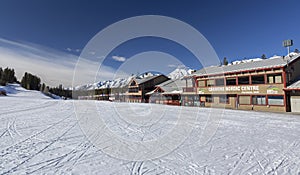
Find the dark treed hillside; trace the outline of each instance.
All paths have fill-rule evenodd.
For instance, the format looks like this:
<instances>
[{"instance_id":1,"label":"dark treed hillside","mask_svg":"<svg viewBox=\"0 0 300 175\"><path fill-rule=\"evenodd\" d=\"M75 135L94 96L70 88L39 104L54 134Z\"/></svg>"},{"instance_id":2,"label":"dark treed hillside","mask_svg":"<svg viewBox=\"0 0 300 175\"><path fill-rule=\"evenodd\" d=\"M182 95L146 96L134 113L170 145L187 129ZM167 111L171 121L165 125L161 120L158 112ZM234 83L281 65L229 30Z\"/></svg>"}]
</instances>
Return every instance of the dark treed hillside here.
<instances>
[{"instance_id":1,"label":"dark treed hillside","mask_svg":"<svg viewBox=\"0 0 300 175\"><path fill-rule=\"evenodd\" d=\"M25 73L21 81L21 86L25 88L25 89L32 90L40 90L41 85L40 82L41 82L40 78L36 76L26 72Z\"/></svg>"},{"instance_id":2,"label":"dark treed hillside","mask_svg":"<svg viewBox=\"0 0 300 175\"><path fill-rule=\"evenodd\" d=\"M8 83L12 83L17 82L17 80L15 76L15 72L14 69L9 68L5 68L4 71L0 66L0 85L4 85L3 86L7 84Z\"/></svg>"},{"instance_id":3,"label":"dark treed hillside","mask_svg":"<svg viewBox=\"0 0 300 175\"><path fill-rule=\"evenodd\" d=\"M62 85L57 86L59 87L50 88L48 86L47 90L49 88L49 92L53 94L57 95L61 97L70 98L72 98L72 90L64 89Z\"/></svg>"}]
</instances>

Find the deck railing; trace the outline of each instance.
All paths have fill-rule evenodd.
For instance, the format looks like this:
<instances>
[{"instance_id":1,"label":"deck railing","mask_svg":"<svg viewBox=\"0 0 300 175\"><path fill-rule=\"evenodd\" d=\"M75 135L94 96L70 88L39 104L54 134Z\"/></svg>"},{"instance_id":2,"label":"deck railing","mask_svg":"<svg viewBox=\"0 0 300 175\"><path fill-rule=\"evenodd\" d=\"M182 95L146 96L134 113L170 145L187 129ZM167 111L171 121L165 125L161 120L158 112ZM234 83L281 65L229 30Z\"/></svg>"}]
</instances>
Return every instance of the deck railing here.
<instances>
[{"instance_id":1,"label":"deck railing","mask_svg":"<svg viewBox=\"0 0 300 175\"><path fill-rule=\"evenodd\" d=\"M196 92L197 90L197 88L195 87L184 87L183 90L183 92Z\"/></svg>"}]
</instances>

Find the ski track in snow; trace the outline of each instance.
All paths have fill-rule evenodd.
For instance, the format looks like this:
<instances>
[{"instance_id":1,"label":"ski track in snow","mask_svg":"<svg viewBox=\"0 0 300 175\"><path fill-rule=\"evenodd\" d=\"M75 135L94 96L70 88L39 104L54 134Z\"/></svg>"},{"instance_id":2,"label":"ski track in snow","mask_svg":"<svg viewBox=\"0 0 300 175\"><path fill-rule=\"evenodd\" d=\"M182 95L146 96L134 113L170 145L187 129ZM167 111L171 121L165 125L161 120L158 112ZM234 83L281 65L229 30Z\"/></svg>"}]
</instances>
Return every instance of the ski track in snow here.
<instances>
[{"instance_id":1,"label":"ski track in snow","mask_svg":"<svg viewBox=\"0 0 300 175\"><path fill-rule=\"evenodd\" d=\"M136 175L159 174L253 174L300 174L300 116L290 114L268 113L247 111L225 110L218 129L208 143L203 145L199 142L199 138L206 124L208 113L219 113L222 109L216 109L183 107L185 115L194 115L199 112L195 127L183 144L167 155L153 160L137 161L121 160L105 154L94 146L84 135L77 122L72 101L68 101L45 99L35 99L16 97L0 98L1 107L0 112L0 174L123 174ZM140 128L135 125L127 124L116 111L110 111L119 106L120 111L141 110L148 108L147 104L140 104L136 107L131 106L127 109L125 103L98 102L90 101L91 105L97 105L99 113L106 115L105 120L114 132L120 132L120 136L135 140L147 140L155 138L167 133L176 120L172 119L174 109L179 107L156 105L152 105L153 110L165 109L162 114L163 118L152 121L154 123L144 128Z\"/></svg>"}]
</instances>

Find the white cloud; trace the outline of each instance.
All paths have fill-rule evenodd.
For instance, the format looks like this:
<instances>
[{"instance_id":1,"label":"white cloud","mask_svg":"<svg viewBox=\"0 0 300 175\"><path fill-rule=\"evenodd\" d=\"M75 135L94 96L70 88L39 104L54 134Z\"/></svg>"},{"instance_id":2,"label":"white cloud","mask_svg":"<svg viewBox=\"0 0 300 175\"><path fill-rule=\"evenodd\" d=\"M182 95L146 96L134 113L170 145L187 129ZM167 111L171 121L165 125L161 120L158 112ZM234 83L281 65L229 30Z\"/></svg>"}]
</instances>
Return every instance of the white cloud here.
<instances>
[{"instance_id":1,"label":"white cloud","mask_svg":"<svg viewBox=\"0 0 300 175\"><path fill-rule=\"evenodd\" d=\"M89 54L94 55L97 53L94 51L90 51Z\"/></svg>"},{"instance_id":2,"label":"white cloud","mask_svg":"<svg viewBox=\"0 0 300 175\"><path fill-rule=\"evenodd\" d=\"M185 65L181 64L169 64L168 67L171 68L187 68Z\"/></svg>"},{"instance_id":3,"label":"white cloud","mask_svg":"<svg viewBox=\"0 0 300 175\"><path fill-rule=\"evenodd\" d=\"M67 47L69 48L64 49L69 52L77 53L81 52L81 49L74 49Z\"/></svg>"},{"instance_id":4,"label":"white cloud","mask_svg":"<svg viewBox=\"0 0 300 175\"><path fill-rule=\"evenodd\" d=\"M99 62L82 59L82 57L78 63L78 56L77 56L42 46L38 45L18 42L2 39L0 37L0 67L10 67L15 69L16 75L19 81L21 79L25 72L29 72L38 76L48 85L52 86L56 86L62 84L66 87L81 85L114 78L116 70L110 67L102 65L100 70L99 67ZM76 67L78 71L74 79L74 71ZM85 63L78 65L79 62Z\"/></svg>"},{"instance_id":5,"label":"white cloud","mask_svg":"<svg viewBox=\"0 0 300 175\"><path fill-rule=\"evenodd\" d=\"M176 68L177 66L178 65L170 64L167 66L170 68Z\"/></svg>"},{"instance_id":6,"label":"white cloud","mask_svg":"<svg viewBox=\"0 0 300 175\"><path fill-rule=\"evenodd\" d=\"M116 61L121 62L125 62L126 60L126 58L121 56L112 56L112 60L113 59Z\"/></svg>"}]
</instances>

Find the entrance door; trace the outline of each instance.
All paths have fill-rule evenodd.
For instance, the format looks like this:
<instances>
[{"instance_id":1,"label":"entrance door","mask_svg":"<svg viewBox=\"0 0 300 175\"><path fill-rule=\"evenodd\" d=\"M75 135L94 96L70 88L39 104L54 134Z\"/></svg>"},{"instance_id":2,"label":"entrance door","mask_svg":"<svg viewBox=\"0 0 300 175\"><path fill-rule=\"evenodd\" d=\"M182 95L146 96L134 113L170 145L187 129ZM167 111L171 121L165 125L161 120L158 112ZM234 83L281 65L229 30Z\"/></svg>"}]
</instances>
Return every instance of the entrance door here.
<instances>
[{"instance_id":1,"label":"entrance door","mask_svg":"<svg viewBox=\"0 0 300 175\"><path fill-rule=\"evenodd\" d=\"M300 112L300 96L291 96L291 112Z\"/></svg>"}]
</instances>

